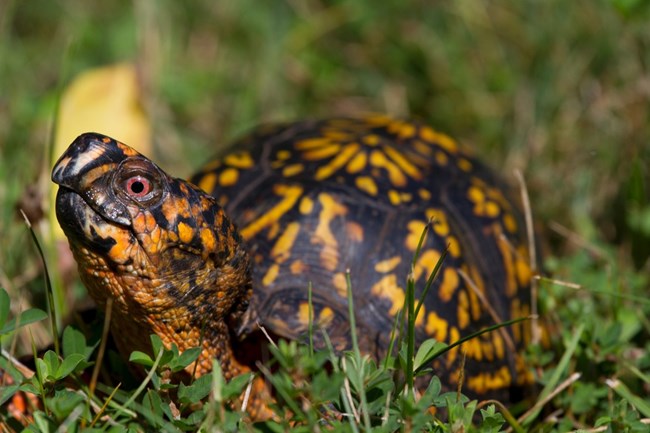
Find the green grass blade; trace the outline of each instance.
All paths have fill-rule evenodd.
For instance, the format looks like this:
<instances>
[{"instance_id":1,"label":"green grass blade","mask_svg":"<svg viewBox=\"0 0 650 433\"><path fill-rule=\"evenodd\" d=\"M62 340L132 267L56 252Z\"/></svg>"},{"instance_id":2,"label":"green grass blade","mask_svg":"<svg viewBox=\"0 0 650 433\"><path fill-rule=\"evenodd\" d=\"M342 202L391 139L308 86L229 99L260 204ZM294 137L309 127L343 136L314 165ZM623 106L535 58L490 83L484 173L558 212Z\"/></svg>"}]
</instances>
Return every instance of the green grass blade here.
<instances>
[{"instance_id":1,"label":"green grass blade","mask_svg":"<svg viewBox=\"0 0 650 433\"><path fill-rule=\"evenodd\" d=\"M644 399L632 393L630 389L622 382L618 380L614 379L606 379L606 384L618 394L618 395L626 400L633 406L645 417L650 418L650 404Z\"/></svg>"},{"instance_id":2,"label":"green grass blade","mask_svg":"<svg viewBox=\"0 0 650 433\"><path fill-rule=\"evenodd\" d=\"M542 400L551 393L558 384L562 376L567 369L570 362L576 349L585 327L584 323L580 323L573 334L573 338L570 340L564 353L548 382L539 395L538 399ZM522 420L521 424L527 426L535 420L541 411L541 407L536 410L532 411L526 418Z\"/></svg>"},{"instance_id":3,"label":"green grass blade","mask_svg":"<svg viewBox=\"0 0 650 433\"><path fill-rule=\"evenodd\" d=\"M406 369L406 389L407 395L414 395L414 367L413 369L415 353L415 306L415 283L412 272L407 278L406 297L407 319L407 346Z\"/></svg>"},{"instance_id":4,"label":"green grass blade","mask_svg":"<svg viewBox=\"0 0 650 433\"><path fill-rule=\"evenodd\" d=\"M21 209L21 213L28 227L29 232L36 247L43 266L44 276L45 281L49 312L50 313L53 342L55 351L58 356L61 354L60 349L59 336L57 322L54 294L50 276L47 264L43 250L30 222L25 214Z\"/></svg>"},{"instance_id":5,"label":"green grass blade","mask_svg":"<svg viewBox=\"0 0 650 433\"><path fill-rule=\"evenodd\" d=\"M383 367L386 371L389 367L389 363L395 346L395 344L398 339L397 330L399 325L402 321L403 313L405 306L399 310L393 321L388 347L384 361L384 365Z\"/></svg>"},{"instance_id":6,"label":"green grass blade","mask_svg":"<svg viewBox=\"0 0 650 433\"><path fill-rule=\"evenodd\" d=\"M349 318L351 330L352 348L357 364L358 374L357 381L358 379L357 388L359 391L361 406L360 410L361 410L365 427L370 432L371 427L366 396L364 390L363 385L364 379L362 375L364 370L363 365L363 361L358 343L355 314L354 309L352 286L349 269L346 272L346 277L347 293Z\"/></svg>"},{"instance_id":7,"label":"green grass blade","mask_svg":"<svg viewBox=\"0 0 650 433\"><path fill-rule=\"evenodd\" d=\"M441 267L448 254L449 250L449 245L447 245L445 249L436 264L433 270L429 276L424 288L420 296L415 312L415 317L417 317L429 291L432 286L435 279L438 275Z\"/></svg>"},{"instance_id":8,"label":"green grass blade","mask_svg":"<svg viewBox=\"0 0 650 433\"><path fill-rule=\"evenodd\" d=\"M314 327L313 318L314 314L313 309L313 301L312 297L313 293L311 280L308 285L308 316L309 314L308 323L308 328L309 350L310 356L314 356L314 344L313 337Z\"/></svg>"}]
</instances>

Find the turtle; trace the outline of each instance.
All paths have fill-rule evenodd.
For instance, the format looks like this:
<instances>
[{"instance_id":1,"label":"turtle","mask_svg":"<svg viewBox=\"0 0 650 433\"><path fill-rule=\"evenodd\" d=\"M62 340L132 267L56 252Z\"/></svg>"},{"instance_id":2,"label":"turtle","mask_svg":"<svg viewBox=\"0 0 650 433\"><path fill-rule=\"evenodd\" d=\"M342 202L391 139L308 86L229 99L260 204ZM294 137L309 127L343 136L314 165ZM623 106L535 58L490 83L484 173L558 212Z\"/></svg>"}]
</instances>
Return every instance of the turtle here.
<instances>
[{"instance_id":1,"label":"turtle","mask_svg":"<svg viewBox=\"0 0 650 433\"><path fill-rule=\"evenodd\" d=\"M415 320L415 338L418 343L430 338L449 344L489 326L531 314L530 283L535 270L529 259L529 243L518 203L511 188L495 173L449 136L423 122L375 115L354 118L329 118L261 126L200 168L188 181L172 177L148 158L113 138L90 132L76 138L53 167L52 180L59 185L55 212L78 264L81 279L101 310L112 301L111 331L120 352L129 355L133 350L150 351L149 334L158 334L166 346L176 345L180 351L199 346L202 354L185 372L197 376L210 372L216 358L226 379L254 370L257 355L251 348L266 345L259 332L261 327L277 339L302 340L311 325L325 329L337 351L350 349L349 290L352 296L360 350L377 359L387 354L395 320L404 306L407 277L413 281L417 298L442 256L439 270ZM431 365L446 387L453 390L463 374L463 394L510 401L533 380L522 353L531 340L530 325L517 323L466 341ZM264 383L254 386L254 394L268 398ZM263 414L262 404L250 404L252 413Z\"/></svg>"}]
</instances>

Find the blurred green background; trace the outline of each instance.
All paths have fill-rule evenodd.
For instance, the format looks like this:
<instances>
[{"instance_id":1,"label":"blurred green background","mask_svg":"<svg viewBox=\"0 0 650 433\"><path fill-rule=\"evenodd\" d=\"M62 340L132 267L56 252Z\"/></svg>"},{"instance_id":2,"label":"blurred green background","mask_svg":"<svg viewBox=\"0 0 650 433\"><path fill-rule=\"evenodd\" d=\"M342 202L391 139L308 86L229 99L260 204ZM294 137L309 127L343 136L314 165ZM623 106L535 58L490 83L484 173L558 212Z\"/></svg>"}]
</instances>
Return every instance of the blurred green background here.
<instances>
[{"instance_id":1,"label":"blurred green background","mask_svg":"<svg viewBox=\"0 0 650 433\"><path fill-rule=\"evenodd\" d=\"M534 215L542 230L542 241L550 255L559 256L586 245L596 251L603 244L615 252L616 260L642 273L649 271L650 231L649 169L650 147L650 5L646 0L583 0L333 1L311 0L259 1L130 1L97 2L69 1L0 1L0 147L0 285L25 293L43 293L39 261L16 207L32 205L31 216L36 220L41 209L47 216L50 161L48 154L59 93L77 74L92 67L126 61L136 62L141 86L143 105L152 122L156 161L177 176L187 176L220 147L260 122L376 112L420 118L463 142L511 181L513 168L523 170L532 198ZM44 239L48 233L46 217L40 225Z\"/></svg>"}]
</instances>

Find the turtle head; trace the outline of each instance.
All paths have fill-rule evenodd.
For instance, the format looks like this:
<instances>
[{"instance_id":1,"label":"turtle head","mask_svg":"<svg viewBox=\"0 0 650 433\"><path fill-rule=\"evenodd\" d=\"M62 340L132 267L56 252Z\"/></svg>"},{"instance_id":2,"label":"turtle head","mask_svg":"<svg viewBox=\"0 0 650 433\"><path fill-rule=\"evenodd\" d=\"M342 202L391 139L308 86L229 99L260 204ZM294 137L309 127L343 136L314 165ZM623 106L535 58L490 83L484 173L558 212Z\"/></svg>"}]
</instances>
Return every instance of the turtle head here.
<instances>
[{"instance_id":1,"label":"turtle head","mask_svg":"<svg viewBox=\"0 0 650 433\"><path fill-rule=\"evenodd\" d=\"M213 198L190 183L170 176L148 159L123 143L99 134L87 133L78 137L59 159L53 170L52 179L59 187L56 202L57 218L68 240L78 265L81 278L96 302L103 308L109 298L113 300L112 327L120 348L127 352L148 347L149 333L158 333L166 343L174 342L182 349L198 345L202 338L209 343L222 338L219 334L227 331L226 323L245 309L251 293L249 260L236 229Z\"/></svg>"}]
</instances>

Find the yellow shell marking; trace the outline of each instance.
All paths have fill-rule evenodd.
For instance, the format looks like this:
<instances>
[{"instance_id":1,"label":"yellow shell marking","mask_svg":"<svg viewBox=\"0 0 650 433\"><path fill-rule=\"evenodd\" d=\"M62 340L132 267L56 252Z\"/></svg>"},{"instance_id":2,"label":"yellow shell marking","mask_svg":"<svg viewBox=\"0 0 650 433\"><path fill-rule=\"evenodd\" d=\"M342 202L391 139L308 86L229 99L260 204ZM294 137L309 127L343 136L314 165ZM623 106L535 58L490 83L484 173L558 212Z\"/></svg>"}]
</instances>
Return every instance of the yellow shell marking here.
<instances>
[{"instance_id":1,"label":"yellow shell marking","mask_svg":"<svg viewBox=\"0 0 650 433\"><path fill-rule=\"evenodd\" d=\"M458 328L454 326L450 327L448 343L454 343L460 339L460 334ZM458 353L459 347L457 346L453 348L448 352L447 361L447 365L452 365L456 360Z\"/></svg>"},{"instance_id":2,"label":"yellow shell marking","mask_svg":"<svg viewBox=\"0 0 650 433\"><path fill-rule=\"evenodd\" d=\"M425 328L426 333L431 336L437 340L442 342L446 341L448 332L448 328L449 326L447 321L439 316L433 311L428 313Z\"/></svg>"},{"instance_id":3,"label":"yellow shell marking","mask_svg":"<svg viewBox=\"0 0 650 433\"><path fill-rule=\"evenodd\" d=\"M297 222L291 222L277 240L270 252L271 257L275 259L277 263L282 263L291 256L291 249L292 249L300 229L300 224Z\"/></svg>"},{"instance_id":4,"label":"yellow shell marking","mask_svg":"<svg viewBox=\"0 0 650 433\"><path fill-rule=\"evenodd\" d=\"M472 170L472 163L468 160L464 158L460 158L457 163L458 166L462 171L469 172Z\"/></svg>"},{"instance_id":5,"label":"yellow shell marking","mask_svg":"<svg viewBox=\"0 0 650 433\"><path fill-rule=\"evenodd\" d=\"M224 163L230 166L242 169L248 169L253 167L255 163L251 156L248 152L243 152L239 153L234 153L227 155L224 159Z\"/></svg>"},{"instance_id":6,"label":"yellow shell marking","mask_svg":"<svg viewBox=\"0 0 650 433\"><path fill-rule=\"evenodd\" d=\"M410 251L415 252L420 239L426 226L426 223L420 220L412 220L407 223L408 235L406 236L405 243L406 248Z\"/></svg>"},{"instance_id":7,"label":"yellow shell marking","mask_svg":"<svg viewBox=\"0 0 650 433\"><path fill-rule=\"evenodd\" d=\"M283 149L277 152L276 157L278 160L283 161L289 159L291 156L291 152L287 150Z\"/></svg>"},{"instance_id":8,"label":"yellow shell marking","mask_svg":"<svg viewBox=\"0 0 650 433\"><path fill-rule=\"evenodd\" d=\"M405 295L403 289L397 285L396 274L388 274L383 277L376 283L372 287L370 292L374 295L379 296L390 301L391 305L388 313L393 316L399 312L403 307Z\"/></svg>"},{"instance_id":9,"label":"yellow shell marking","mask_svg":"<svg viewBox=\"0 0 650 433\"><path fill-rule=\"evenodd\" d=\"M512 300L510 310L510 314L512 318L517 318L522 317L520 306L520 300L516 298ZM520 322L511 327L513 333L513 337L515 341L521 341L522 337Z\"/></svg>"},{"instance_id":10,"label":"yellow shell marking","mask_svg":"<svg viewBox=\"0 0 650 433\"><path fill-rule=\"evenodd\" d=\"M423 304L417 315L414 323L417 328L421 328L423 326L425 318L426 318L426 310Z\"/></svg>"},{"instance_id":11,"label":"yellow shell marking","mask_svg":"<svg viewBox=\"0 0 650 433\"><path fill-rule=\"evenodd\" d=\"M312 317L312 323L313 323L319 326L326 326L332 320L334 316L334 312L331 308L326 306L320 312L318 317ZM299 304L298 321L306 325L309 323L309 305L306 301ZM311 313L314 314L313 308Z\"/></svg>"},{"instance_id":12,"label":"yellow shell marking","mask_svg":"<svg viewBox=\"0 0 650 433\"><path fill-rule=\"evenodd\" d=\"M394 256L394 257L378 262L375 266L376 271L381 273L385 273L389 272L393 270L398 266L401 261L401 256Z\"/></svg>"},{"instance_id":13,"label":"yellow shell marking","mask_svg":"<svg viewBox=\"0 0 650 433\"><path fill-rule=\"evenodd\" d=\"M429 158L433 155L434 150L433 149L430 145L419 140L415 140L412 145L415 150L419 153Z\"/></svg>"},{"instance_id":14,"label":"yellow shell marking","mask_svg":"<svg viewBox=\"0 0 650 433\"><path fill-rule=\"evenodd\" d=\"M460 329L464 329L468 326L470 322L469 305L469 300L467 294L465 290L459 292L457 306L457 319L458 325Z\"/></svg>"},{"instance_id":15,"label":"yellow shell marking","mask_svg":"<svg viewBox=\"0 0 650 433\"><path fill-rule=\"evenodd\" d=\"M397 132L400 138L410 138L414 136L416 131L416 129L414 125L410 123L406 122L403 122L399 127Z\"/></svg>"},{"instance_id":16,"label":"yellow shell marking","mask_svg":"<svg viewBox=\"0 0 650 433\"><path fill-rule=\"evenodd\" d=\"M432 219L433 229L438 235L442 236L446 236L450 233L450 228L448 223L446 214L442 210L430 208L426 210L426 214L427 218Z\"/></svg>"},{"instance_id":17,"label":"yellow shell marking","mask_svg":"<svg viewBox=\"0 0 650 433\"><path fill-rule=\"evenodd\" d=\"M503 338L499 332L492 332L491 334L492 338L492 342L491 347L494 348L496 359L503 359L505 356L504 346L504 342Z\"/></svg>"},{"instance_id":18,"label":"yellow shell marking","mask_svg":"<svg viewBox=\"0 0 650 433\"><path fill-rule=\"evenodd\" d=\"M420 256L417 261L414 267L413 274L415 280L417 281L424 274L425 279L429 277L439 260L441 255L438 251L432 249L428 249L421 252Z\"/></svg>"},{"instance_id":19,"label":"yellow shell marking","mask_svg":"<svg viewBox=\"0 0 650 433\"><path fill-rule=\"evenodd\" d=\"M322 134L326 137L333 141L346 141L350 139L352 137L350 133L344 132L337 129L323 129Z\"/></svg>"},{"instance_id":20,"label":"yellow shell marking","mask_svg":"<svg viewBox=\"0 0 650 433\"><path fill-rule=\"evenodd\" d=\"M473 211L476 215L496 218L501 212L501 208L497 202L488 199L484 190L475 185L468 188L467 198L475 204ZM490 194L490 196L494 196L494 194Z\"/></svg>"},{"instance_id":21,"label":"yellow shell marking","mask_svg":"<svg viewBox=\"0 0 650 433\"><path fill-rule=\"evenodd\" d=\"M246 239L250 239L262 230L276 222L288 211L292 209L297 201L302 196L303 188L299 186L289 186L280 184L274 186L274 193L282 197L282 199L276 205L263 215L249 224L241 230L241 235Z\"/></svg>"},{"instance_id":22,"label":"yellow shell marking","mask_svg":"<svg viewBox=\"0 0 650 433\"><path fill-rule=\"evenodd\" d=\"M419 134L420 138L430 143L433 143L437 141L437 137L438 133L432 128L429 126L424 126L420 127Z\"/></svg>"},{"instance_id":23,"label":"yellow shell marking","mask_svg":"<svg viewBox=\"0 0 650 433\"><path fill-rule=\"evenodd\" d=\"M364 169L367 163L367 154L364 152L358 152L350 161L347 167L347 172L350 174L354 174L359 172Z\"/></svg>"},{"instance_id":24,"label":"yellow shell marking","mask_svg":"<svg viewBox=\"0 0 650 433\"><path fill-rule=\"evenodd\" d=\"M380 141L380 137L375 134L371 134L364 136L362 139L363 143L370 146L376 146Z\"/></svg>"},{"instance_id":25,"label":"yellow shell marking","mask_svg":"<svg viewBox=\"0 0 650 433\"><path fill-rule=\"evenodd\" d=\"M310 319L310 308L308 303L306 302L301 302L299 305L298 317L297 317L299 322L305 325L309 323ZM312 316L313 314L313 308L312 310Z\"/></svg>"},{"instance_id":26,"label":"yellow shell marking","mask_svg":"<svg viewBox=\"0 0 650 433\"><path fill-rule=\"evenodd\" d=\"M508 232L512 233L516 233L518 227L515 219L511 214L507 213L503 215L503 224Z\"/></svg>"},{"instance_id":27,"label":"yellow shell marking","mask_svg":"<svg viewBox=\"0 0 650 433\"><path fill-rule=\"evenodd\" d=\"M482 354L486 361L490 362L494 361L494 351L495 351L491 341L485 341L481 340L480 345L481 343L481 350Z\"/></svg>"},{"instance_id":28,"label":"yellow shell marking","mask_svg":"<svg viewBox=\"0 0 650 433\"><path fill-rule=\"evenodd\" d=\"M451 256L456 258L460 257L461 253L460 249L460 245L456 237L450 235L446 238L446 242L448 243L449 248L449 252Z\"/></svg>"},{"instance_id":29,"label":"yellow shell marking","mask_svg":"<svg viewBox=\"0 0 650 433\"><path fill-rule=\"evenodd\" d=\"M468 188L467 195L469 200L475 204L483 203L485 200L485 195L481 188L477 186L472 186Z\"/></svg>"},{"instance_id":30,"label":"yellow shell marking","mask_svg":"<svg viewBox=\"0 0 650 433\"><path fill-rule=\"evenodd\" d=\"M304 165L299 163L295 163L297 164L293 164L285 166L282 171L282 175L285 177L290 177L300 173L304 170Z\"/></svg>"},{"instance_id":31,"label":"yellow shell marking","mask_svg":"<svg viewBox=\"0 0 650 433\"><path fill-rule=\"evenodd\" d=\"M418 196L419 194L420 198L426 201L430 200L431 198L431 193L429 190L422 188L421 187L418 191Z\"/></svg>"},{"instance_id":32,"label":"yellow shell marking","mask_svg":"<svg viewBox=\"0 0 650 433\"><path fill-rule=\"evenodd\" d=\"M530 341L530 331L531 333L530 325L525 322L521 322L512 326L513 336L515 341L518 342L524 341L525 342ZM520 299L516 298L512 300L511 307L511 317L516 318L525 317L530 314L530 309L529 305L521 303Z\"/></svg>"},{"instance_id":33,"label":"yellow shell marking","mask_svg":"<svg viewBox=\"0 0 650 433\"><path fill-rule=\"evenodd\" d=\"M451 153L455 153L458 149L456 142L450 137L444 134L437 132L432 128L428 126L421 127L419 132L420 138L430 143L435 143L446 150Z\"/></svg>"},{"instance_id":34,"label":"yellow shell marking","mask_svg":"<svg viewBox=\"0 0 650 433\"><path fill-rule=\"evenodd\" d=\"M439 291L439 295L440 299L444 302L449 302L458 286L459 282L459 276L456 270L450 267L444 269L443 275L443 279Z\"/></svg>"},{"instance_id":35,"label":"yellow shell marking","mask_svg":"<svg viewBox=\"0 0 650 433\"><path fill-rule=\"evenodd\" d=\"M527 251L520 251L516 258L515 266L516 270L517 280L520 286L526 286L530 284L532 276L532 271L529 264L527 260Z\"/></svg>"},{"instance_id":36,"label":"yellow shell marking","mask_svg":"<svg viewBox=\"0 0 650 433\"><path fill-rule=\"evenodd\" d=\"M209 173L204 176L201 179L198 185L201 189L209 193L212 192L217 182L217 178L216 174L212 173Z\"/></svg>"},{"instance_id":37,"label":"yellow shell marking","mask_svg":"<svg viewBox=\"0 0 650 433\"><path fill-rule=\"evenodd\" d=\"M357 154L360 148L359 144L355 143L345 146L343 149L334 159L327 164L318 168L316 171L314 178L317 180L321 180L325 179L329 177L346 164L351 158Z\"/></svg>"},{"instance_id":38,"label":"yellow shell marking","mask_svg":"<svg viewBox=\"0 0 650 433\"><path fill-rule=\"evenodd\" d=\"M275 221L269 225L267 233L267 239L271 240L275 238L278 234L280 230L280 224L276 221Z\"/></svg>"},{"instance_id":39,"label":"yellow shell marking","mask_svg":"<svg viewBox=\"0 0 650 433\"><path fill-rule=\"evenodd\" d=\"M265 274L262 279L262 283L266 286L270 285L274 282L277 277L279 273L279 265L275 263L270 266Z\"/></svg>"},{"instance_id":40,"label":"yellow shell marking","mask_svg":"<svg viewBox=\"0 0 650 433\"><path fill-rule=\"evenodd\" d=\"M398 187L402 187L406 186L407 181L404 174L396 164L389 160L383 152L377 150L373 150L370 155L370 164L378 168L383 168L387 171L390 182L394 185Z\"/></svg>"},{"instance_id":41,"label":"yellow shell marking","mask_svg":"<svg viewBox=\"0 0 650 433\"><path fill-rule=\"evenodd\" d=\"M391 147L385 147L384 150L388 157L389 157L408 175L415 179L422 179L421 173L402 153Z\"/></svg>"},{"instance_id":42,"label":"yellow shell marking","mask_svg":"<svg viewBox=\"0 0 650 433\"><path fill-rule=\"evenodd\" d=\"M444 152L440 151L439 151L435 153L435 158L438 165L443 166L447 165L449 158Z\"/></svg>"},{"instance_id":43,"label":"yellow shell marking","mask_svg":"<svg viewBox=\"0 0 650 433\"><path fill-rule=\"evenodd\" d=\"M347 299L347 281L345 273L340 272L335 274L332 278L332 283L334 287L337 292L342 298Z\"/></svg>"},{"instance_id":44,"label":"yellow shell marking","mask_svg":"<svg viewBox=\"0 0 650 433\"><path fill-rule=\"evenodd\" d=\"M340 144L330 144L330 145L318 148L304 152L302 156L304 159L312 161L314 160L318 160L330 157L340 152L341 146Z\"/></svg>"},{"instance_id":45,"label":"yellow shell marking","mask_svg":"<svg viewBox=\"0 0 650 433\"><path fill-rule=\"evenodd\" d=\"M485 203L485 215L489 217L493 218L497 217L500 213L500 209L499 205L495 202L491 201L489 201Z\"/></svg>"},{"instance_id":46,"label":"yellow shell marking","mask_svg":"<svg viewBox=\"0 0 650 433\"><path fill-rule=\"evenodd\" d=\"M239 176L238 170L234 168L227 168L221 172L219 178L219 182L221 186L231 186L235 184L238 180Z\"/></svg>"},{"instance_id":47,"label":"yellow shell marking","mask_svg":"<svg viewBox=\"0 0 650 433\"><path fill-rule=\"evenodd\" d=\"M274 170L276 170L286 165L286 161L280 160L275 160L270 162L270 167Z\"/></svg>"},{"instance_id":48,"label":"yellow shell marking","mask_svg":"<svg viewBox=\"0 0 650 433\"><path fill-rule=\"evenodd\" d=\"M479 338L473 338L463 343L463 349L467 357L473 359L480 361L483 359L483 354L482 349L481 342Z\"/></svg>"},{"instance_id":49,"label":"yellow shell marking","mask_svg":"<svg viewBox=\"0 0 650 433\"><path fill-rule=\"evenodd\" d=\"M307 215L312 212L313 208L313 200L307 196L304 196L301 200L299 204L299 210L301 214L306 215Z\"/></svg>"},{"instance_id":50,"label":"yellow shell marking","mask_svg":"<svg viewBox=\"0 0 650 433\"><path fill-rule=\"evenodd\" d=\"M307 269L307 265L301 260L299 259L292 262L289 267L291 273L295 275L301 274L304 273Z\"/></svg>"},{"instance_id":51,"label":"yellow shell marking","mask_svg":"<svg viewBox=\"0 0 650 433\"><path fill-rule=\"evenodd\" d=\"M363 227L359 224L353 221L346 222L346 232L347 236L350 241L358 242L362 242L364 235L364 231Z\"/></svg>"},{"instance_id":52,"label":"yellow shell marking","mask_svg":"<svg viewBox=\"0 0 650 433\"><path fill-rule=\"evenodd\" d=\"M526 361L523 356L515 355L515 363L517 374L516 379L518 385L529 385L534 383L535 377L533 373L530 370ZM543 342L542 344L547 347Z\"/></svg>"},{"instance_id":53,"label":"yellow shell marking","mask_svg":"<svg viewBox=\"0 0 650 433\"><path fill-rule=\"evenodd\" d=\"M471 289L466 292L469 293L470 304L470 308L471 316L472 320L477 321L480 319L481 311L481 307L480 300L474 290ZM479 291L484 292L484 287L479 287ZM477 280L472 281L478 286ZM482 283L482 279L480 282Z\"/></svg>"},{"instance_id":54,"label":"yellow shell marking","mask_svg":"<svg viewBox=\"0 0 650 433\"><path fill-rule=\"evenodd\" d=\"M358 188L372 196L377 196L378 188L373 178L368 176L359 176L355 178L355 183Z\"/></svg>"},{"instance_id":55,"label":"yellow shell marking","mask_svg":"<svg viewBox=\"0 0 650 433\"><path fill-rule=\"evenodd\" d=\"M319 202L321 203L322 207L318 220L318 224L313 234L311 242L322 246L320 254L322 263L326 270L334 271L338 266L338 259L339 255L338 242L332 231L330 226L333 220L339 216L343 216L347 213L348 209L333 199L331 195L325 193L321 193L318 198Z\"/></svg>"},{"instance_id":56,"label":"yellow shell marking","mask_svg":"<svg viewBox=\"0 0 650 433\"><path fill-rule=\"evenodd\" d=\"M497 236L497 245L500 251L502 257L502 261L506 271L505 292L508 297L514 297L517 292L517 288L515 262L511 248L508 240L501 236Z\"/></svg>"},{"instance_id":57,"label":"yellow shell marking","mask_svg":"<svg viewBox=\"0 0 650 433\"><path fill-rule=\"evenodd\" d=\"M295 148L302 151L305 150L313 149L329 145L333 142L328 138L321 137L317 137L303 140L295 144Z\"/></svg>"},{"instance_id":58,"label":"yellow shell marking","mask_svg":"<svg viewBox=\"0 0 650 433\"><path fill-rule=\"evenodd\" d=\"M392 189L388 191L388 198L392 205L396 206L402 203L402 195L401 193L395 190Z\"/></svg>"},{"instance_id":59,"label":"yellow shell marking","mask_svg":"<svg viewBox=\"0 0 650 433\"><path fill-rule=\"evenodd\" d=\"M468 388L478 393L484 393L491 390L500 389L509 386L512 381L511 373L507 367L503 366L496 373L483 372L466 378L466 383Z\"/></svg>"},{"instance_id":60,"label":"yellow shell marking","mask_svg":"<svg viewBox=\"0 0 650 433\"><path fill-rule=\"evenodd\" d=\"M334 317L334 313L332 309L331 308L326 306L320 312L318 317L317 324L320 326L325 326L331 322Z\"/></svg>"}]
</instances>

